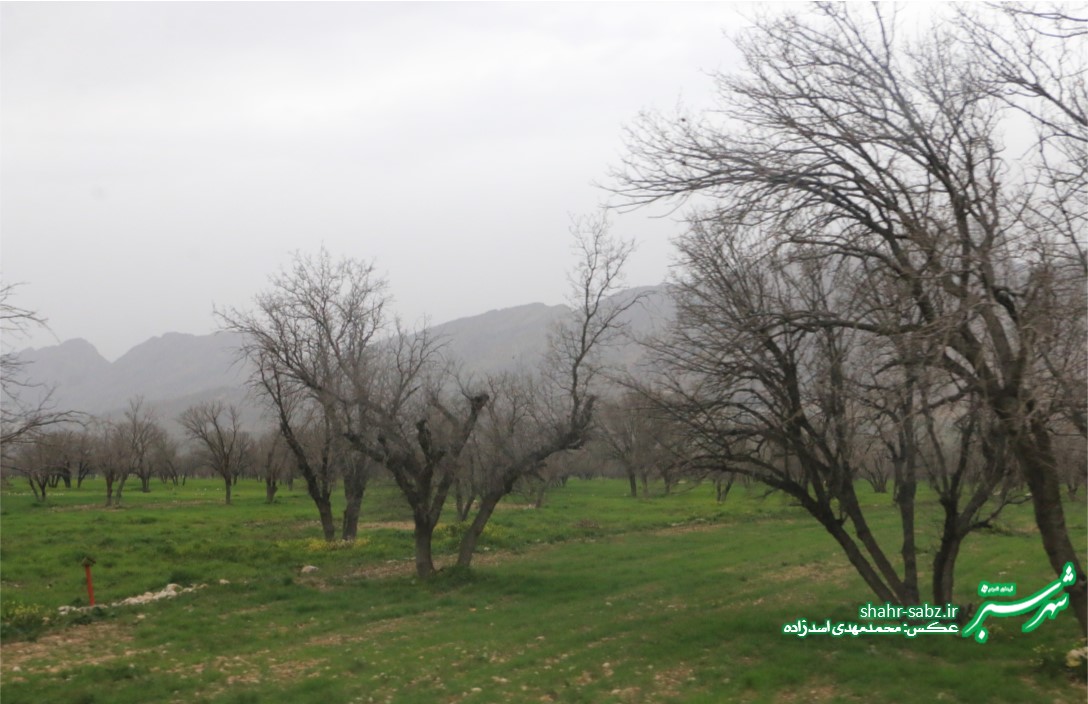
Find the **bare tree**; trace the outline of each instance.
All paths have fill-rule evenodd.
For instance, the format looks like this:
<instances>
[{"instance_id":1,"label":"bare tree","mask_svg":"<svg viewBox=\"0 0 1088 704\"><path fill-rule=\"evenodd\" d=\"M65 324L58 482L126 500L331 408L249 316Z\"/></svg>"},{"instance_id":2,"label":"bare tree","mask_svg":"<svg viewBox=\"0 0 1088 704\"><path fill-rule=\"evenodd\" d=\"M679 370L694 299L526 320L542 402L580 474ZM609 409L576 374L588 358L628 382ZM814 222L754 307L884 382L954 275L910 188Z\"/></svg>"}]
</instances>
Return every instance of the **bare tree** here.
<instances>
[{"instance_id":1,"label":"bare tree","mask_svg":"<svg viewBox=\"0 0 1088 704\"><path fill-rule=\"evenodd\" d=\"M354 393L364 394L374 375L374 342L385 330L386 283L377 276L370 264L348 258L335 263L324 249L315 258L296 254L290 269L273 277L270 288L255 297L255 311L226 310L218 312L224 327L246 335L241 353L255 366L251 385L268 405L318 512L326 541L336 539L330 499L337 480L343 478L346 498L342 537L346 540L355 539L359 510L369 474L366 462L351 449L344 436L345 432L360 433L366 420L363 405L349 402Z\"/></svg>"},{"instance_id":2,"label":"bare tree","mask_svg":"<svg viewBox=\"0 0 1088 704\"><path fill-rule=\"evenodd\" d=\"M36 501L42 503L46 502L48 490L55 485L55 479L65 471L61 449L55 438L45 431L24 434L10 455L5 467L6 471L25 478L33 491Z\"/></svg>"},{"instance_id":3,"label":"bare tree","mask_svg":"<svg viewBox=\"0 0 1088 704\"><path fill-rule=\"evenodd\" d=\"M140 479L141 492L146 493L150 492L150 481L153 474L154 467L152 454L155 446L161 442L166 433L156 422L153 414L147 407L142 396L131 399L122 419L115 424L115 431L121 436L126 447L126 455L129 463L128 472Z\"/></svg>"},{"instance_id":4,"label":"bare tree","mask_svg":"<svg viewBox=\"0 0 1088 704\"><path fill-rule=\"evenodd\" d=\"M273 503L281 481L283 481L291 470L292 457L281 433L275 430L261 434L255 441L253 449L258 475L265 482L266 492L266 503Z\"/></svg>"},{"instance_id":5,"label":"bare tree","mask_svg":"<svg viewBox=\"0 0 1088 704\"><path fill-rule=\"evenodd\" d=\"M354 448L390 472L413 512L416 567L420 578L431 577L435 572L432 554L432 536L453 483L460 456L473 432L481 413L491 400L486 393L462 392L457 407L442 398L446 366L442 361L437 343L424 331L411 335L399 330L390 343L376 349L378 372L366 387L357 386L354 397L340 399L341 408L348 413L353 405L364 419L364 432L348 431L344 434Z\"/></svg>"},{"instance_id":6,"label":"bare tree","mask_svg":"<svg viewBox=\"0 0 1088 704\"><path fill-rule=\"evenodd\" d=\"M106 484L106 507L114 506L122 501L123 489L131 470L131 462L129 456L130 446L119 427L107 421L93 421L92 426L94 434L93 463Z\"/></svg>"},{"instance_id":7,"label":"bare tree","mask_svg":"<svg viewBox=\"0 0 1088 704\"><path fill-rule=\"evenodd\" d=\"M0 448L10 447L28 435L50 426L78 421L81 415L68 411L58 410L52 398L53 390L28 379L23 369L24 364L13 350L5 349L0 354ZM12 300L16 284L2 284L0 288L0 330L8 345L10 340L21 338L31 327L46 327L46 320L33 311L15 305Z\"/></svg>"},{"instance_id":8,"label":"bare tree","mask_svg":"<svg viewBox=\"0 0 1088 704\"><path fill-rule=\"evenodd\" d=\"M606 448L607 456L619 463L627 477L631 496L636 498L640 482L644 498L649 495L649 479L655 475L664 482L666 495L670 493L680 479L689 474L694 478L703 478L689 472L690 464L684 449L685 443L670 418L637 394L629 393L622 398L606 404L598 422L596 435ZM716 472L715 479L719 501L723 500L732 484L732 472Z\"/></svg>"},{"instance_id":9,"label":"bare tree","mask_svg":"<svg viewBox=\"0 0 1088 704\"><path fill-rule=\"evenodd\" d=\"M274 412L279 432L291 454L296 467L306 483L308 493L317 508L324 538L330 542L335 540L335 527L332 509L332 495L336 481L337 456L343 452L339 437L334 430L332 421L324 412L321 405L313 401L304 387L291 381L271 359L257 347L247 348L247 354L257 363L253 382Z\"/></svg>"},{"instance_id":10,"label":"bare tree","mask_svg":"<svg viewBox=\"0 0 1088 704\"><path fill-rule=\"evenodd\" d=\"M1066 370L1083 379L1082 361L1057 365L1047 355L1062 332L1051 304L1057 300L1084 300L1085 281L1083 216L1072 217L1085 180L1071 153L1082 125L1077 115L1060 108L1034 119L1043 143L1068 145L1013 162L1006 156L997 131L1010 107L1006 96L995 94L994 81L1007 80L961 29L946 24L917 41L901 34L893 10L877 5L862 11L846 5L820 4L809 17L792 14L762 20L739 42L748 74L717 77L726 110L713 116L675 120L649 117L630 134L632 152L618 189L636 204L701 193L714 199L712 218L736 231L758 232L777 248L830 270L846 259L858 264L857 275L898 289L881 307L836 310L790 303L790 324L828 336L926 336L936 353L919 360L952 376L993 414L1029 487L1045 551L1055 571L1072 561L1079 576L1069 595L1082 628L1088 627L1088 582L1066 526L1052 442L1056 419L1083 415L1058 388L1068 381L1055 373ZM1048 89L1049 95L1083 95L1083 78L1054 71L1062 90ZM1071 47L1084 38L1037 33L1031 41ZM905 303L911 310L890 323L886 311ZM878 571L894 586L894 572L879 559ZM892 595L870 578L866 578L878 593Z\"/></svg>"},{"instance_id":11,"label":"bare tree","mask_svg":"<svg viewBox=\"0 0 1088 704\"><path fill-rule=\"evenodd\" d=\"M491 380L490 398L477 451L480 464L484 467L479 507L460 544L458 566L469 567L479 538L500 500L512 492L519 481L538 473L548 459L558 453L581 448L590 435L601 370L600 353L623 332L623 315L642 300L638 295L620 303L611 297L622 287L624 266L633 249L633 243L613 237L603 214L576 220L571 228L577 260L569 277L572 314L552 332L545 364L538 376Z\"/></svg>"},{"instance_id":12,"label":"bare tree","mask_svg":"<svg viewBox=\"0 0 1088 704\"><path fill-rule=\"evenodd\" d=\"M192 406L181 414L178 419L189 438L196 443L206 463L224 479L226 504L231 505L231 491L234 478L248 458L251 443L248 434L241 429L238 409L232 405L225 408L220 401L210 401Z\"/></svg>"},{"instance_id":13,"label":"bare tree","mask_svg":"<svg viewBox=\"0 0 1088 704\"><path fill-rule=\"evenodd\" d=\"M181 478L181 461L178 442L167 433L160 425L156 423L153 435L149 463L162 483L171 483L177 487Z\"/></svg>"},{"instance_id":14,"label":"bare tree","mask_svg":"<svg viewBox=\"0 0 1088 704\"><path fill-rule=\"evenodd\" d=\"M70 487L71 480L75 479L77 489L81 488L83 481L95 471L94 457L95 437L93 433L85 427L63 429L57 433L57 440L63 449L64 460L67 470L65 478L66 486Z\"/></svg>"}]
</instances>

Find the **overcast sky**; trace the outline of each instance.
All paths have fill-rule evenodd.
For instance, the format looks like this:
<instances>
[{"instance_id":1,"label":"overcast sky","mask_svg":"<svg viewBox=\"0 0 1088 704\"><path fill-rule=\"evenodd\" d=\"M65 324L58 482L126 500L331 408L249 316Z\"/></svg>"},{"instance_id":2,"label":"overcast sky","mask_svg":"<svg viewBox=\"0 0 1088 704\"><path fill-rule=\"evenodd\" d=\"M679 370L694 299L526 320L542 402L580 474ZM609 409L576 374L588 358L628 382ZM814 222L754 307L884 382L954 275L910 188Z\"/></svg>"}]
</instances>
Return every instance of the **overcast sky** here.
<instances>
[{"instance_id":1,"label":"overcast sky","mask_svg":"<svg viewBox=\"0 0 1088 704\"><path fill-rule=\"evenodd\" d=\"M173 331L202 334L215 330L212 306L245 306L296 249L313 252L323 244L333 253L374 260L390 281L397 311L412 323L425 315L435 323L525 302L561 303L570 260L569 216L590 212L609 195L597 186L623 154L622 128L642 110L672 111L679 102L694 109L709 104L713 85L707 73L734 68L737 57L725 35L743 22L732 4L278 3L6 3L0 6L0 218L3 282L24 282L13 302L47 316L56 338L40 334L15 346L44 345L75 337L87 338L110 360L150 337ZM634 286L663 280L679 216L652 219L650 210L614 217L615 231L640 242L627 279Z\"/></svg>"}]
</instances>

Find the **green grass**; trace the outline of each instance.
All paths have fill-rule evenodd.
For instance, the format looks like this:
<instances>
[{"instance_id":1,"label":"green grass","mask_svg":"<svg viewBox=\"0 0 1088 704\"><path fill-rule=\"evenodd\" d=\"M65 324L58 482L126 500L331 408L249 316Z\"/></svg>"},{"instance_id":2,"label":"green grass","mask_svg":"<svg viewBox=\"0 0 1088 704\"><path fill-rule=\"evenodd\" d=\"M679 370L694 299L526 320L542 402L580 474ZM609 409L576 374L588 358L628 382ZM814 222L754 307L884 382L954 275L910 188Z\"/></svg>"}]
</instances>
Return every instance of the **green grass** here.
<instances>
[{"instance_id":1,"label":"green grass","mask_svg":"<svg viewBox=\"0 0 1088 704\"><path fill-rule=\"evenodd\" d=\"M785 497L737 488L724 505L714 503L712 487L685 485L673 496L631 500L622 481L570 481L537 510L513 502L496 512L472 572L448 571L422 585L412 575L408 513L392 486L375 485L364 500L359 545L329 549L322 544L315 511L303 491L282 492L275 505L263 504L263 486L253 483L237 486L234 506L221 505L222 489L210 481L127 493L122 509L102 510L102 488L92 482L79 491L56 491L43 508L21 490L3 495L0 577L5 612L11 604L47 609L87 603L80 559L92 554L97 600L106 603L175 583L207 585L171 600L50 621L42 632L10 630L4 634L1 700L14 702L652 702L933 702L1084 702L1086 686L1062 664L1065 652L1077 645L1078 628L1070 612L1024 635L1016 618L994 622L987 645L947 636L794 637L782 634L782 625L795 619L857 621L857 607L874 600L829 536ZM1024 594L1052 578L1027 505L1008 511L997 530L969 537L957 573L957 602L974 602L977 580L1018 582ZM891 554L897 553L897 515L887 495L864 494L874 528ZM923 494L919 519L922 565L930 560L937 527L935 504ZM456 546L456 528L440 527L435 540L440 564L449 563ZM1067 515L1075 541L1086 542L1085 507L1070 503ZM314 575L299 574L307 563L320 567Z\"/></svg>"}]
</instances>

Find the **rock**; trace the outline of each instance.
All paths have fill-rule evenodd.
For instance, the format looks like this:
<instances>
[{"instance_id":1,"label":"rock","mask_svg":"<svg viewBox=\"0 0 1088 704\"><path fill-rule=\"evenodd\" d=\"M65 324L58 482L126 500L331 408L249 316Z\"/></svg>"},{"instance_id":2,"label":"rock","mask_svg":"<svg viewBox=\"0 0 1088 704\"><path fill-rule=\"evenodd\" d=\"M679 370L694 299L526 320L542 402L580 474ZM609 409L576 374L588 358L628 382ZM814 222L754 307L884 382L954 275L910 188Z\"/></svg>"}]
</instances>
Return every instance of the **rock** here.
<instances>
[{"instance_id":1,"label":"rock","mask_svg":"<svg viewBox=\"0 0 1088 704\"><path fill-rule=\"evenodd\" d=\"M319 567L312 565L307 565L301 568L301 574L308 574L313 573L319 571Z\"/></svg>"}]
</instances>

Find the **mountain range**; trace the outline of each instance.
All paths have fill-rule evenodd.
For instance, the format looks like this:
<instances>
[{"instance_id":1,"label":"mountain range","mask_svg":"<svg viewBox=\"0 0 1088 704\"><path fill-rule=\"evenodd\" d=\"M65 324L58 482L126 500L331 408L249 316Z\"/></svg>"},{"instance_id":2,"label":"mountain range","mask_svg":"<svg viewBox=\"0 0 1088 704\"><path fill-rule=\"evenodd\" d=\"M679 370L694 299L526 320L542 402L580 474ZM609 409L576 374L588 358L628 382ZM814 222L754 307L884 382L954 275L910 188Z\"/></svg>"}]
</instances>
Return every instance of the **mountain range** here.
<instances>
[{"instance_id":1,"label":"mountain range","mask_svg":"<svg viewBox=\"0 0 1088 704\"><path fill-rule=\"evenodd\" d=\"M251 368L238 356L243 337L230 331L201 335L168 333L137 345L112 363L103 358L89 341L75 338L54 346L26 349L18 353L22 374L35 385L23 391L27 401L52 389L52 402L59 409L75 410L101 417L120 416L131 400L141 396L172 434L180 431L173 420L190 405L214 399L240 406L244 426L253 430L265 426L259 401L250 394L246 383ZM499 309L433 326L430 332L445 339L447 355L460 365L462 373L476 377L533 367L541 361L551 328L571 312L566 305L531 304ZM627 336L606 352L606 364L629 368L642 354L636 341L663 330L675 312L665 286L630 288L611 297L619 305L639 296L640 300L623 315Z\"/></svg>"}]
</instances>

